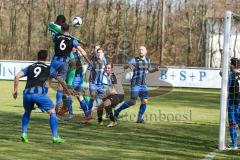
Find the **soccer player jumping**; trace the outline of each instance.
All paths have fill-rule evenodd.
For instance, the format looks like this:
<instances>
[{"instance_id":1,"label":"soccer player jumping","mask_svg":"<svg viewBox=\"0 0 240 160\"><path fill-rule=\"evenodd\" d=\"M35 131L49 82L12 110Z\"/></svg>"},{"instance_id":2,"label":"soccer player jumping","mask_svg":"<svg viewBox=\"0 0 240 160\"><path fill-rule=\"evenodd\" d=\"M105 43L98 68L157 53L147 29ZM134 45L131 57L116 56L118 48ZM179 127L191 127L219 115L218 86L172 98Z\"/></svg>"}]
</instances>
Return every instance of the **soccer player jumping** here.
<instances>
[{"instance_id":1,"label":"soccer player jumping","mask_svg":"<svg viewBox=\"0 0 240 160\"><path fill-rule=\"evenodd\" d=\"M75 39L70 36L69 31L69 25L65 23L61 25L61 29L63 33L56 34L54 38L54 43L55 45L54 50L55 54L51 62L50 71L51 77L56 78L59 80L65 81L67 74L68 68L69 56L72 51L73 47L74 48L80 52L76 52L78 53L85 57L86 53L80 46L79 42ZM65 102L67 106L66 107L71 110L72 106L72 99L69 93L67 93Z\"/></svg>"},{"instance_id":2,"label":"soccer player jumping","mask_svg":"<svg viewBox=\"0 0 240 160\"><path fill-rule=\"evenodd\" d=\"M59 137L58 132L58 120L55 111L54 105L48 96L47 97L46 81L49 80L49 66L46 65L46 60L48 56L48 51L44 50L40 50L38 53L38 62L35 63L25 68L21 71L15 76L14 85L13 98L16 99L18 95L18 87L19 79L22 77L27 76L27 81L26 86L23 93L23 106L25 110L25 111L22 117L22 142L27 143L28 141L27 134L27 130L30 119L31 112L34 108L35 103L43 112L47 111L50 115L49 124L50 122L50 127L52 132L53 142L56 143L63 143L64 141L63 139Z\"/></svg>"},{"instance_id":3,"label":"soccer player jumping","mask_svg":"<svg viewBox=\"0 0 240 160\"><path fill-rule=\"evenodd\" d=\"M114 114L116 119L118 118L120 112L125 109L136 104L136 101L139 96L141 100L141 103L137 119L137 123L142 123L144 122L142 117L146 109L148 100L148 89L146 83L146 76L148 72L151 73L158 71L158 67L151 69L151 65L150 60L146 55L147 55L147 50L145 46L141 46L139 49L139 57L132 58L129 63L128 65L124 66L124 69L130 68L133 69L133 75L131 81L131 98L130 100L126 102L117 109L116 109Z\"/></svg>"}]
</instances>

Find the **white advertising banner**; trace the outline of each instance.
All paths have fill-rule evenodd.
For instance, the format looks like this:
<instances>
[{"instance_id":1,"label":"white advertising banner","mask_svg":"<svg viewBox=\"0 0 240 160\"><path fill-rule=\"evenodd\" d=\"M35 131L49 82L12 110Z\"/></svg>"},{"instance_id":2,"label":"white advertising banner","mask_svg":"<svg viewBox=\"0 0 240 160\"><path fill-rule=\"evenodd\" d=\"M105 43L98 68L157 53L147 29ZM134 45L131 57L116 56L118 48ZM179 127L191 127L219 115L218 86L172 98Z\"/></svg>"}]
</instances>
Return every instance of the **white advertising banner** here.
<instances>
[{"instance_id":1,"label":"white advertising banner","mask_svg":"<svg viewBox=\"0 0 240 160\"><path fill-rule=\"evenodd\" d=\"M165 72L160 72L159 80L161 80L169 83L173 85L171 86L178 87L184 87L203 88L221 88L221 77L219 73L220 71L220 69L184 69L172 68L168 68L168 70L166 74L163 73Z\"/></svg>"},{"instance_id":2,"label":"white advertising banner","mask_svg":"<svg viewBox=\"0 0 240 160\"><path fill-rule=\"evenodd\" d=\"M0 61L0 79L7 80L14 80L14 76L20 71L24 68L33 63L34 62L27 62L11 61Z\"/></svg>"},{"instance_id":3,"label":"white advertising banner","mask_svg":"<svg viewBox=\"0 0 240 160\"><path fill-rule=\"evenodd\" d=\"M172 67L168 67L166 71L166 68L155 73L147 75L147 83L150 87L151 85L156 86L160 86L165 82L169 84L174 87L182 87L203 88L221 88L221 77L219 74L220 70L218 69L195 69L183 68L181 69ZM0 61L0 79L5 80L13 80L15 75L21 70L34 62L28 61ZM127 79L131 78L132 73L128 73L125 78ZM123 67L118 65L116 68L121 67Z\"/></svg>"},{"instance_id":4,"label":"white advertising banner","mask_svg":"<svg viewBox=\"0 0 240 160\"><path fill-rule=\"evenodd\" d=\"M32 61L4 61L0 60L0 80L14 80L14 76L20 71L26 67L36 62ZM25 77L20 80L26 80L26 77Z\"/></svg>"}]
</instances>

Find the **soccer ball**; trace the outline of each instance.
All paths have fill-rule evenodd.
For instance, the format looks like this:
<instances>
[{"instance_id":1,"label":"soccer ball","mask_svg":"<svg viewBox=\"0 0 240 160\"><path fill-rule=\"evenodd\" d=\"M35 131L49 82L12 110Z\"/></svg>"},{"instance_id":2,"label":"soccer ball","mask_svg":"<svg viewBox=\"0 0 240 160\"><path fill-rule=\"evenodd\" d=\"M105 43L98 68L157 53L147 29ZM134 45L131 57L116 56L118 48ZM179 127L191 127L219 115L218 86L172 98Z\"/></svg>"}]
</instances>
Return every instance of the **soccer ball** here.
<instances>
[{"instance_id":1,"label":"soccer ball","mask_svg":"<svg viewBox=\"0 0 240 160\"><path fill-rule=\"evenodd\" d=\"M80 17L74 17L72 21L72 26L74 27L78 27L82 25L82 18Z\"/></svg>"}]
</instances>

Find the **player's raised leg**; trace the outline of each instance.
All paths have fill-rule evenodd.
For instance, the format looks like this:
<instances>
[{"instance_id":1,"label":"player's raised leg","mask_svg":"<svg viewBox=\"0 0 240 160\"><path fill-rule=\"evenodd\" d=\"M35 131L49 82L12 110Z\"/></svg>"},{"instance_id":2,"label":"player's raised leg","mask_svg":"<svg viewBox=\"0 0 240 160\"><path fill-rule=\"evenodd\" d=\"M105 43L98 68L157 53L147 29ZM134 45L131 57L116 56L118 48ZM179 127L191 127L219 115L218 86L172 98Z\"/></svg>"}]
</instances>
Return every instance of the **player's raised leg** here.
<instances>
[{"instance_id":1,"label":"player's raised leg","mask_svg":"<svg viewBox=\"0 0 240 160\"><path fill-rule=\"evenodd\" d=\"M136 99L138 98L139 94L139 88L136 86L132 87L131 88L131 98L130 100L123 103L119 108L114 111L114 116L117 120L121 111L126 109L136 104Z\"/></svg>"}]
</instances>

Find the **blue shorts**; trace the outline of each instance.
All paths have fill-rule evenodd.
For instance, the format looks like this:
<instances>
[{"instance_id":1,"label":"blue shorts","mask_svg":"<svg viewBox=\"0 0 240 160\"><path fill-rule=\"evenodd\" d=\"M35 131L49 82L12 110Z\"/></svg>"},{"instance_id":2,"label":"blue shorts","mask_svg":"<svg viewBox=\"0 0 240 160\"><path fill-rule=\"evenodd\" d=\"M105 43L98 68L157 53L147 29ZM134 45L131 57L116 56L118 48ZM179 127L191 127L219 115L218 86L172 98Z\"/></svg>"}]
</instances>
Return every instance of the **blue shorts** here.
<instances>
[{"instance_id":1,"label":"blue shorts","mask_svg":"<svg viewBox=\"0 0 240 160\"><path fill-rule=\"evenodd\" d=\"M95 92L98 94L104 94L105 92L104 86L102 85L98 85L93 83L89 83L89 87L90 93Z\"/></svg>"},{"instance_id":2,"label":"blue shorts","mask_svg":"<svg viewBox=\"0 0 240 160\"><path fill-rule=\"evenodd\" d=\"M26 110L30 110L34 109L34 104L36 104L41 111L44 112L54 108L54 105L50 99L46 94L24 94L23 97L23 106L25 109Z\"/></svg>"},{"instance_id":3,"label":"blue shorts","mask_svg":"<svg viewBox=\"0 0 240 160\"><path fill-rule=\"evenodd\" d=\"M83 90L83 85L82 87L83 83L83 77L81 76L75 76L73 82L73 86L74 90L78 91L79 92Z\"/></svg>"},{"instance_id":4,"label":"blue shorts","mask_svg":"<svg viewBox=\"0 0 240 160\"><path fill-rule=\"evenodd\" d=\"M232 104L233 105L229 105L228 108L228 115L229 125L239 125L240 127L240 106L239 106Z\"/></svg>"},{"instance_id":5,"label":"blue shorts","mask_svg":"<svg viewBox=\"0 0 240 160\"><path fill-rule=\"evenodd\" d=\"M62 57L54 56L51 62L50 69L50 76L53 78L57 78L58 76L62 77L63 80L66 80L69 64L68 63L68 58L66 57Z\"/></svg>"},{"instance_id":6,"label":"blue shorts","mask_svg":"<svg viewBox=\"0 0 240 160\"><path fill-rule=\"evenodd\" d=\"M148 89L146 85L140 85L138 86L132 86L131 89L131 99L132 99L136 100L139 96L141 100L146 99L148 99Z\"/></svg>"}]
</instances>

